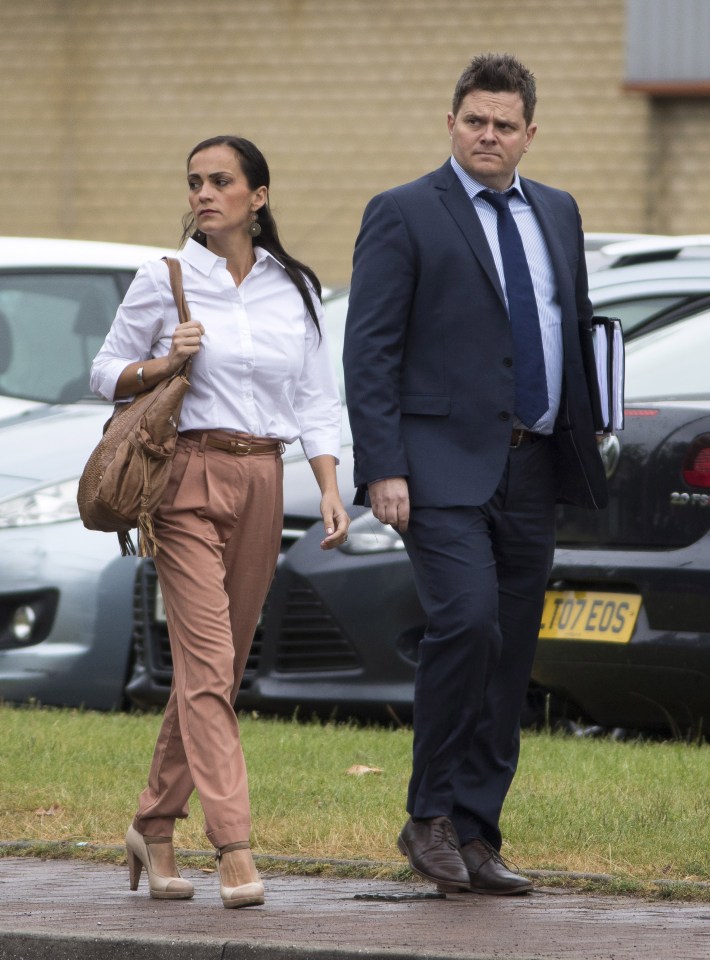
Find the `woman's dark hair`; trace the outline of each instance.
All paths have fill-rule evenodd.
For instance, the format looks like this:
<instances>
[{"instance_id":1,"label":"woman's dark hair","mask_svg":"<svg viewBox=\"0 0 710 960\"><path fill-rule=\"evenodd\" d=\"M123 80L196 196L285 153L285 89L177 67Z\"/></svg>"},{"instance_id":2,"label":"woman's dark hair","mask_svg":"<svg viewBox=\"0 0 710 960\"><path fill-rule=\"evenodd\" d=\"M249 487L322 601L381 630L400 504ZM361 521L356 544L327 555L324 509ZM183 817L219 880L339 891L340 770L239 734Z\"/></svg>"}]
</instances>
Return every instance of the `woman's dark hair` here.
<instances>
[{"instance_id":1,"label":"woman's dark hair","mask_svg":"<svg viewBox=\"0 0 710 960\"><path fill-rule=\"evenodd\" d=\"M321 284L314 271L288 254L279 239L276 223L270 209L268 201L256 212L262 233L253 241L273 255L282 265L301 295L305 305L320 335L320 326L310 290L304 276L310 281L320 300L322 295ZM270 172L265 158L259 149L248 139L231 135L211 137L199 143L189 153L187 160L188 167L193 156L203 150L216 146L229 146L236 153L241 168L251 189L255 190L262 186L270 187ZM194 217L190 211L183 219L183 232L181 246L190 238L207 247L207 237L195 225Z\"/></svg>"}]
</instances>

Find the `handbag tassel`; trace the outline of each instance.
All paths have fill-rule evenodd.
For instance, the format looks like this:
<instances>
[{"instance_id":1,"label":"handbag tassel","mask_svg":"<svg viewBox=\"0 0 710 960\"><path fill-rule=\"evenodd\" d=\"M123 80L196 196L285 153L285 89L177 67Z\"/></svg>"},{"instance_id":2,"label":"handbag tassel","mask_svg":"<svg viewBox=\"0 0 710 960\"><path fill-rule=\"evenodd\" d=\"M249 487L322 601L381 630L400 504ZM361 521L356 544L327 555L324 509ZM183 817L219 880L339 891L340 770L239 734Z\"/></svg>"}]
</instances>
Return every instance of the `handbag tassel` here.
<instances>
[{"instance_id":1,"label":"handbag tassel","mask_svg":"<svg viewBox=\"0 0 710 960\"><path fill-rule=\"evenodd\" d=\"M121 531L117 533L121 554L123 556L136 555L136 548L131 538L130 531L126 530L127 531Z\"/></svg>"},{"instance_id":2,"label":"handbag tassel","mask_svg":"<svg viewBox=\"0 0 710 960\"><path fill-rule=\"evenodd\" d=\"M139 514L137 523L138 531L139 555L143 557L153 557L157 554L159 547L159 543L155 535L154 526L152 517L149 513L143 512Z\"/></svg>"}]
</instances>

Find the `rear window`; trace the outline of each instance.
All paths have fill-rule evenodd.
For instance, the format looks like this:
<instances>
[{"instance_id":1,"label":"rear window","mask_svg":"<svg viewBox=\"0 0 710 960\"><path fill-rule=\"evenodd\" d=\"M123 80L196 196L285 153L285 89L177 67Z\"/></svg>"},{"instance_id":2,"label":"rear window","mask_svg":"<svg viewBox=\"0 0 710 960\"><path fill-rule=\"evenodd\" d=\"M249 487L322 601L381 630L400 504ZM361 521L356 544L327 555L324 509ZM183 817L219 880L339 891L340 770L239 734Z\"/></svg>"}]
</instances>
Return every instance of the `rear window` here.
<instances>
[{"instance_id":1,"label":"rear window","mask_svg":"<svg viewBox=\"0 0 710 960\"><path fill-rule=\"evenodd\" d=\"M626 345L625 400L645 399L696 398L710 396L710 312L704 312L687 319L673 323L642 336Z\"/></svg>"},{"instance_id":2,"label":"rear window","mask_svg":"<svg viewBox=\"0 0 710 960\"><path fill-rule=\"evenodd\" d=\"M623 330L626 335L630 334L633 330L660 312L664 312L683 303L687 298L687 294L679 295L662 295L612 301L598 307L596 312L608 316L615 317L621 320Z\"/></svg>"}]
</instances>

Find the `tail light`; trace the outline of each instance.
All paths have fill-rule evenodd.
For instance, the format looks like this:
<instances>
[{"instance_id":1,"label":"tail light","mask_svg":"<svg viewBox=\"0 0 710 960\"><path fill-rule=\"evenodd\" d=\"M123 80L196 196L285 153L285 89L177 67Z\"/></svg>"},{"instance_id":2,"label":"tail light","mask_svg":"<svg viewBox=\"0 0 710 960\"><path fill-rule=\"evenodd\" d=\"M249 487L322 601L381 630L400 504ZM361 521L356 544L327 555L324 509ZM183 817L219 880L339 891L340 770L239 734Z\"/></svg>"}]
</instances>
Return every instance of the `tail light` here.
<instances>
[{"instance_id":1,"label":"tail light","mask_svg":"<svg viewBox=\"0 0 710 960\"><path fill-rule=\"evenodd\" d=\"M682 470L683 479L688 485L703 488L710 488L710 434L705 434L696 438L688 448Z\"/></svg>"}]
</instances>

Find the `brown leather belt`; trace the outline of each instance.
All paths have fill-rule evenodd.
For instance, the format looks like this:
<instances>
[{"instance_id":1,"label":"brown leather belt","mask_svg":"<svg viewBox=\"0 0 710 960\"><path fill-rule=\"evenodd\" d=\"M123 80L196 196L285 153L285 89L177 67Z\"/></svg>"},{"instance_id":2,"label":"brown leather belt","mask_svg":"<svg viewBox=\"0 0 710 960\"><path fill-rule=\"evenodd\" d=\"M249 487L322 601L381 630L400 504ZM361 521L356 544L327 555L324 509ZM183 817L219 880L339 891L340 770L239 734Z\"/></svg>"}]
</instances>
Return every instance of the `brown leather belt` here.
<instances>
[{"instance_id":1,"label":"brown leather belt","mask_svg":"<svg viewBox=\"0 0 710 960\"><path fill-rule=\"evenodd\" d=\"M207 446L227 452L236 456L281 454L283 450L283 442L276 440L268 440L264 438L251 437L246 435L233 435L223 434L219 436L207 431L191 430L182 432L180 436Z\"/></svg>"},{"instance_id":2,"label":"brown leather belt","mask_svg":"<svg viewBox=\"0 0 710 960\"><path fill-rule=\"evenodd\" d=\"M515 448L519 447L523 443L529 441L533 442L542 439L545 435L520 428L515 428L512 432L510 443L510 447Z\"/></svg>"}]
</instances>

